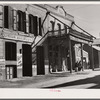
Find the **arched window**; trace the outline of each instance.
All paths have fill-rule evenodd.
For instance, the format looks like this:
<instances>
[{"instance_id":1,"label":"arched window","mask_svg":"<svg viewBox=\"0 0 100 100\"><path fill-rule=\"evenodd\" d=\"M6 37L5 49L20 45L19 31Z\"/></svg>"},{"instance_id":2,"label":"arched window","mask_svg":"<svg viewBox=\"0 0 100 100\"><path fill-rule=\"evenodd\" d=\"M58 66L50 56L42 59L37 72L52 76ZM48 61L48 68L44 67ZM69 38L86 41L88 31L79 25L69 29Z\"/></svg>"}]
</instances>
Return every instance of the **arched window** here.
<instances>
[{"instance_id":1,"label":"arched window","mask_svg":"<svg viewBox=\"0 0 100 100\"><path fill-rule=\"evenodd\" d=\"M57 23L58 27L58 34L61 35L61 24L59 23Z\"/></svg>"},{"instance_id":2,"label":"arched window","mask_svg":"<svg viewBox=\"0 0 100 100\"><path fill-rule=\"evenodd\" d=\"M55 23L56 22L50 21L52 29L51 32L52 30L52 34L54 34L54 29Z\"/></svg>"}]
</instances>

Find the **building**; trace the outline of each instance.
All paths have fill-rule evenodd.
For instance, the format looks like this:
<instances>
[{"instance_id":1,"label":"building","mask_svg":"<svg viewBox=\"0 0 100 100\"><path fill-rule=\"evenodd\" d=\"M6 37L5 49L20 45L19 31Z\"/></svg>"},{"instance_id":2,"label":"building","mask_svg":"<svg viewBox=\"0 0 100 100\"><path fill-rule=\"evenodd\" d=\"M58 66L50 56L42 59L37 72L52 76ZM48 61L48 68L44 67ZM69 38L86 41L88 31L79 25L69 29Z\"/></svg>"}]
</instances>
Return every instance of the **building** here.
<instances>
[{"instance_id":1,"label":"building","mask_svg":"<svg viewBox=\"0 0 100 100\"><path fill-rule=\"evenodd\" d=\"M48 5L44 5L16 4L2 4L4 5L0 5L0 79L8 79L27 76L41 75L53 73L58 72L63 72L68 71L72 72L75 68L75 65L76 61L81 60L82 64L82 66L84 65L84 61L88 63L89 62L92 69L94 68L92 63L93 61L93 56L92 54L93 52L91 44L93 41L93 37L90 35L83 32L78 32L80 31L75 30L73 23L75 18L71 15L66 13L62 6L58 6L54 8ZM85 45L89 48L90 52L85 49ZM88 67L83 67L83 69L86 68ZM79 52L76 51L79 49Z\"/></svg>"},{"instance_id":2,"label":"building","mask_svg":"<svg viewBox=\"0 0 100 100\"><path fill-rule=\"evenodd\" d=\"M36 36L36 40L35 43L39 41L41 38L43 34L42 30L41 29L41 24L45 16L46 12L45 10L41 9L38 7L33 5L25 4L2 4L4 5L0 5L0 70L1 74L0 79L7 79L19 77L26 76L32 76L32 68L31 45L35 38ZM44 26L46 32L46 27L48 27L49 26L45 24Z\"/></svg>"},{"instance_id":3,"label":"building","mask_svg":"<svg viewBox=\"0 0 100 100\"><path fill-rule=\"evenodd\" d=\"M48 42L45 44L44 48L47 47L47 50L45 50L47 56L45 57L44 57L47 62L49 62L49 72L52 73L59 72L63 72L68 71L73 72L73 71L75 68L75 64L77 61L81 61L82 63L82 67L86 69L89 68L94 69L93 60L93 50L92 45L93 39L94 37L86 32L80 32L76 30L73 24L74 22L74 17L71 15L66 13L62 6L58 6L55 8L52 7L48 5L36 5L46 10L49 14L49 31L47 39ZM86 50L87 46L89 49L89 51ZM76 51L79 50L78 52Z\"/></svg>"},{"instance_id":4,"label":"building","mask_svg":"<svg viewBox=\"0 0 100 100\"><path fill-rule=\"evenodd\" d=\"M94 64L95 68L100 68L100 38L97 38L93 40L93 47L94 59Z\"/></svg>"}]
</instances>

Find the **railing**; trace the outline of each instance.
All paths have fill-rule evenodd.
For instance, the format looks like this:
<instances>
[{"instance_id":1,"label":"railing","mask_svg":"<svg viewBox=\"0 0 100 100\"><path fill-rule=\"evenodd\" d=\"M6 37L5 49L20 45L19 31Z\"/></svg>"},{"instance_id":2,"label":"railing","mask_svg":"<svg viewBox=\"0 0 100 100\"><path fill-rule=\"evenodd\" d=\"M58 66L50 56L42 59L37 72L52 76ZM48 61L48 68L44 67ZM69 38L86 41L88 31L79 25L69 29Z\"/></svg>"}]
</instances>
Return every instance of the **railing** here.
<instances>
[{"instance_id":1,"label":"railing","mask_svg":"<svg viewBox=\"0 0 100 100\"><path fill-rule=\"evenodd\" d=\"M66 29L61 29L61 31L57 30L53 31L49 31L48 37L49 35L49 37L52 36L62 36L66 34L67 34L65 30Z\"/></svg>"}]
</instances>

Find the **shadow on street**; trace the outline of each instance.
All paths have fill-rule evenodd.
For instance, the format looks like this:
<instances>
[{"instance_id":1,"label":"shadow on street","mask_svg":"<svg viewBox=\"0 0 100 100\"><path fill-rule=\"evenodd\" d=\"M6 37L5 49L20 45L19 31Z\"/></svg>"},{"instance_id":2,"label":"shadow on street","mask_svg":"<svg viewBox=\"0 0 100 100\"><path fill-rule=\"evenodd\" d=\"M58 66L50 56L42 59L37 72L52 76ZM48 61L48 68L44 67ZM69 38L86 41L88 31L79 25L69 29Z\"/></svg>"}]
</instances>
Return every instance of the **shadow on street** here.
<instances>
[{"instance_id":1,"label":"shadow on street","mask_svg":"<svg viewBox=\"0 0 100 100\"><path fill-rule=\"evenodd\" d=\"M61 84L59 84L54 86L46 87L42 87L45 88L62 88L70 86L79 85L81 85L93 83L97 85L87 88L90 89L99 89L100 87L100 75L97 75L97 76L85 79L82 79L74 81Z\"/></svg>"}]
</instances>

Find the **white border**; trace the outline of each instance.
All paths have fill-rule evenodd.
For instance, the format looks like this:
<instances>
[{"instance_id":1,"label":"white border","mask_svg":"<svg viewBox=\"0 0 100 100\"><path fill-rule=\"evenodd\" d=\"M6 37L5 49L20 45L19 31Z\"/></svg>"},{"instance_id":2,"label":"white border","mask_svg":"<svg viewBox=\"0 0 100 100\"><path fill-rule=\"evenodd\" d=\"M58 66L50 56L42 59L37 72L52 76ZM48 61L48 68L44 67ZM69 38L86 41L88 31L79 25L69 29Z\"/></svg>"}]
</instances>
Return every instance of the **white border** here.
<instances>
[{"instance_id":1,"label":"white border","mask_svg":"<svg viewBox=\"0 0 100 100\"><path fill-rule=\"evenodd\" d=\"M63 2L59 1L44 1L46 2L42 1L22 1L24 2L20 1L7 1L3 2L5 1L0 1L0 3L7 4L100 4L100 1L94 1L96 2L92 1L84 1L78 2L80 1L73 1L75 2L71 1L61 1Z\"/></svg>"},{"instance_id":2,"label":"white border","mask_svg":"<svg viewBox=\"0 0 100 100\"><path fill-rule=\"evenodd\" d=\"M49 90L51 89L33 89L35 88L31 89L33 88L29 89L30 88L26 89L22 89L16 88L17 89L13 88L13 89L8 88L10 89L6 88L1 88L0 91L0 99L10 99L8 98L12 99L10 98L17 99L36 99L34 98L39 99L47 99L45 98L52 99L56 99L54 98L58 99L56 98L61 99L99 99L100 97L100 91L99 89L95 90L97 89L56 89L62 91L60 92L54 92ZM19 2L21 1L0 1L1 4L33 4L31 3L35 4L39 3L37 4L100 4L100 1L92 2L94 1L89 2L83 1L85 2L81 1L82 2L77 1L73 2L74 1L69 2L71 1L62 1L64 2L57 1L59 2L55 1L45 1L47 2L40 1L36 2L35 0L35 2L29 1Z\"/></svg>"}]
</instances>

